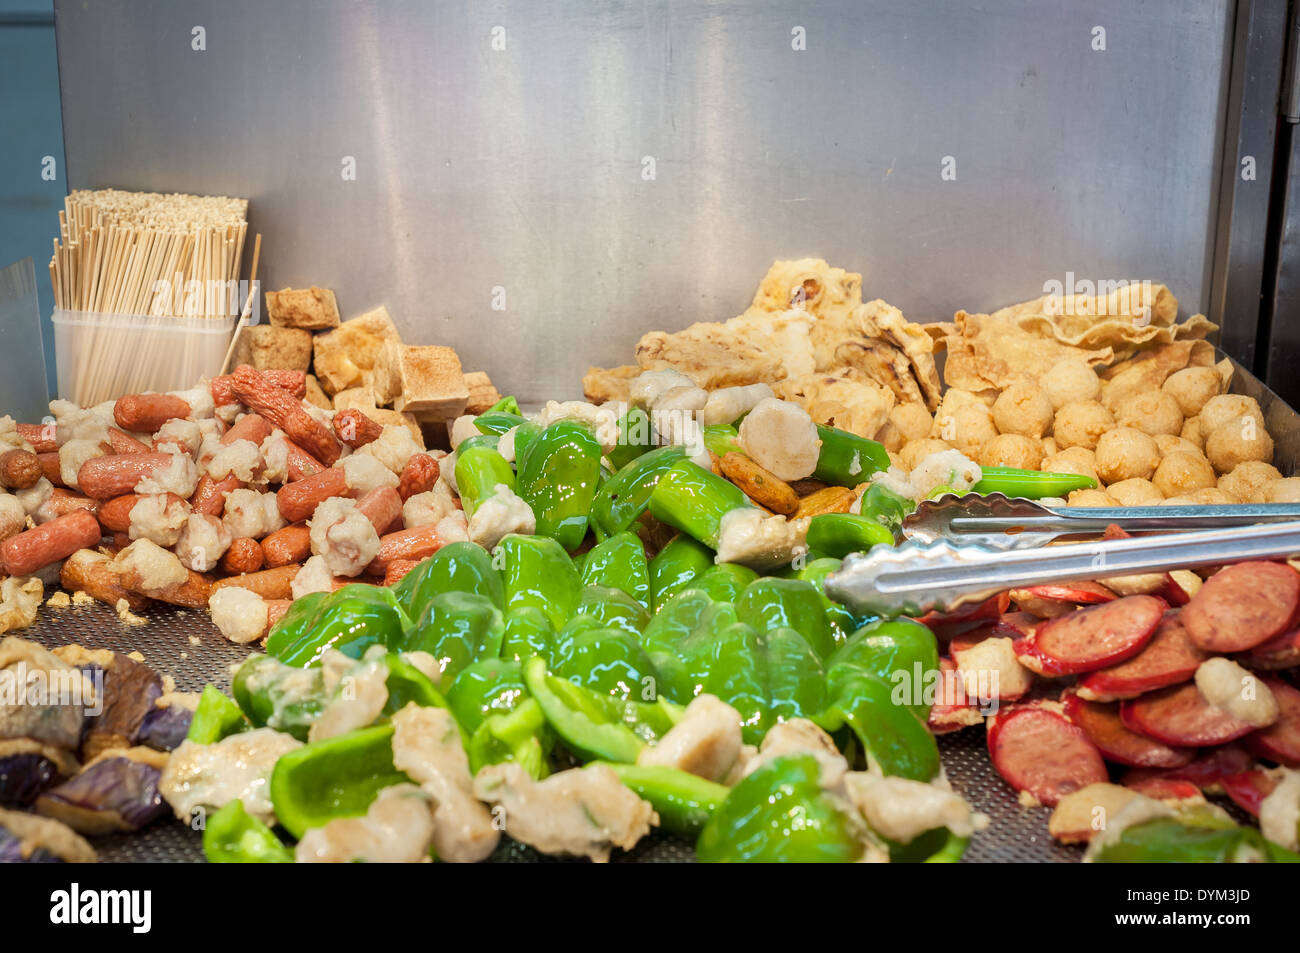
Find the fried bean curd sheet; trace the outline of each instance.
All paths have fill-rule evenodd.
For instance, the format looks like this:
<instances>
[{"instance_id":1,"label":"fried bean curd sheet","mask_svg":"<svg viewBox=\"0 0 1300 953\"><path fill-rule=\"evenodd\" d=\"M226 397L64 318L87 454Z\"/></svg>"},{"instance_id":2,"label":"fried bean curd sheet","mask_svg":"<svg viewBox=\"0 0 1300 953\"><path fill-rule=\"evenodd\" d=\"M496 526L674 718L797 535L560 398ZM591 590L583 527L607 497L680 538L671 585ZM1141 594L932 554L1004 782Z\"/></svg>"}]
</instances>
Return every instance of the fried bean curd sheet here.
<instances>
[{"instance_id":1,"label":"fried bean curd sheet","mask_svg":"<svg viewBox=\"0 0 1300 953\"><path fill-rule=\"evenodd\" d=\"M590 367L582 380L584 395L587 400L595 404L610 402L627 402L629 398L630 382L644 370L639 365L625 365L607 369L594 366Z\"/></svg>"},{"instance_id":2,"label":"fried bean curd sheet","mask_svg":"<svg viewBox=\"0 0 1300 953\"><path fill-rule=\"evenodd\" d=\"M778 397L798 404L816 421L869 438L874 438L888 418L889 412L897 402L895 394L889 389L873 382L858 381L845 376L826 374L813 374L784 379L772 386Z\"/></svg>"},{"instance_id":3,"label":"fried bean curd sheet","mask_svg":"<svg viewBox=\"0 0 1300 953\"><path fill-rule=\"evenodd\" d=\"M1002 389L1018 381L1037 381L1056 363L1065 358L1076 358L1094 366L1110 364L1115 356L1112 348L1089 349L1071 345L1022 327L1010 319L996 319L986 314L971 314L961 310L954 316L958 334L948 336L945 375L947 385L974 392L994 388Z\"/></svg>"}]
</instances>

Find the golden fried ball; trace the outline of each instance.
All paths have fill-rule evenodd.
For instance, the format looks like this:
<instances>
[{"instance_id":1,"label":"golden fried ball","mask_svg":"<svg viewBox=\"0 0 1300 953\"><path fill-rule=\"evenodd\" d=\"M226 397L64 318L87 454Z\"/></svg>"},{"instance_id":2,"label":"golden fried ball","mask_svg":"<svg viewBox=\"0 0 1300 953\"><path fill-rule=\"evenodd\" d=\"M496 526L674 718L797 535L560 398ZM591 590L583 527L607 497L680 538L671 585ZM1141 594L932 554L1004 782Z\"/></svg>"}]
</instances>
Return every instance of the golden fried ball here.
<instances>
[{"instance_id":1,"label":"golden fried ball","mask_svg":"<svg viewBox=\"0 0 1300 953\"><path fill-rule=\"evenodd\" d=\"M1037 470L1043 459L1041 442L1034 438L1018 434L1001 434L988 441L980 450L978 462L983 466L998 466Z\"/></svg>"},{"instance_id":2,"label":"golden fried ball","mask_svg":"<svg viewBox=\"0 0 1300 953\"><path fill-rule=\"evenodd\" d=\"M1045 457L1055 455L1059 449L1053 437L1044 437L1041 442L1043 453Z\"/></svg>"},{"instance_id":3,"label":"golden fried ball","mask_svg":"<svg viewBox=\"0 0 1300 953\"><path fill-rule=\"evenodd\" d=\"M1300 502L1300 477L1289 477L1276 480L1264 487L1264 501L1272 503L1295 503Z\"/></svg>"},{"instance_id":4,"label":"golden fried ball","mask_svg":"<svg viewBox=\"0 0 1300 953\"><path fill-rule=\"evenodd\" d=\"M904 469L911 472L926 456L954 448L945 441L931 438L909 441L897 455Z\"/></svg>"},{"instance_id":5,"label":"golden fried ball","mask_svg":"<svg viewBox=\"0 0 1300 953\"><path fill-rule=\"evenodd\" d=\"M888 451L894 452L900 450L906 441L904 436L891 420L886 419L874 436L875 441L881 444Z\"/></svg>"},{"instance_id":6,"label":"golden fried ball","mask_svg":"<svg viewBox=\"0 0 1300 953\"><path fill-rule=\"evenodd\" d=\"M1206 458L1198 452L1177 450L1165 455L1157 468L1152 480L1156 488L1166 497L1187 495L1197 490L1216 486L1215 472Z\"/></svg>"},{"instance_id":7,"label":"golden fried ball","mask_svg":"<svg viewBox=\"0 0 1300 953\"><path fill-rule=\"evenodd\" d=\"M1218 372L1212 367L1194 366L1185 368L1174 373L1163 383L1162 390L1176 400L1184 416L1189 417L1199 414L1206 402L1219 394L1221 381Z\"/></svg>"},{"instance_id":8,"label":"golden fried ball","mask_svg":"<svg viewBox=\"0 0 1300 953\"><path fill-rule=\"evenodd\" d=\"M973 460L981 447L998 434L990 411L980 403L973 402L958 406L949 413L940 413L935 420L934 433Z\"/></svg>"},{"instance_id":9,"label":"golden fried ball","mask_svg":"<svg viewBox=\"0 0 1300 953\"><path fill-rule=\"evenodd\" d=\"M1163 501L1165 496L1152 482L1144 479L1136 478L1118 482L1107 486L1106 492L1123 506L1148 506L1157 505Z\"/></svg>"},{"instance_id":10,"label":"golden fried ball","mask_svg":"<svg viewBox=\"0 0 1300 953\"><path fill-rule=\"evenodd\" d=\"M1233 419L1210 432L1205 445L1205 455L1219 474L1229 473L1242 463L1248 461L1271 461L1274 449L1273 442L1262 423L1249 416L1244 416Z\"/></svg>"},{"instance_id":11,"label":"golden fried ball","mask_svg":"<svg viewBox=\"0 0 1300 953\"><path fill-rule=\"evenodd\" d=\"M1182 437L1170 434L1155 434L1154 438L1160 452L1163 457L1175 452L1187 452L1203 457L1201 446Z\"/></svg>"},{"instance_id":12,"label":"golden fried ball","mask_svg":"<svg viewBox=\"0 0 1300 953\"><path fill-rule=\"evenodd\" d=\"M912 440L922 439L930 435L934 419L924 405L914 402L895 405L889 412L888 421L902 434L905 443Z\"/></svg>"},{"instance_id":13,"label":"golden fried ball","mask_svg":"<svg viewBox=\"0 0 1300 953\"><path fill-rule=\"evenodd\" d=\"M1206 434L1202 427L1201 417L1197 416L1186 418L1180 436L1203 452Z\"/></svg>"},{"instance_id":14,"label":"golden fried ball","mask_svg":"<svg viewBox=\"0 0 1300 953\"><path fill-rule=\"evenodd\" d=\"M1050 399L1038 385L1030 382L1017 382L1004 389L992 407L993 421L1001 434L1018 434L1038 439L1052 426L1054 409Z\"/></svg>"},{"instance_id":15,"label":"golden fried ball","mask_svg":"<svg viewBox=\"0 0 1300 953\"><path fill-rule=\"evenodd\" d=\"M1270 464L1262 461L1244 461L1218 479L1217 486L1236 501L1241 503L1258 502L1265 502L1265 489L1282 478L1280 472Z\"/></svg>"},{"instance_id":16,"label":"golden fried ball","mask_svg":"<svg viewBox=\"0 0 1300 953\"><path fill-rule=\"evenodd\" d=\"M1115 421L1111 413L1097 401L1081 401L1070 403L1062 407L1055 415L1053 431L1058 448L1063 449L1075 446L1080 446L1089 449L1095 449L1101 436L1115 426Z\"/></svg>"},{"instance_id":17,"label":"golden fried ball","mask_svg":"<svg viewBox=\"0 0 1300 953\"><path fill-rule=\"evenodd\" d=\"M1093 451L1083 447L1071 447L1046 457L1040 467L1042 471L1048 472L1080 474L1098 480L1095 463L1095 455Z\"/></svg>"},{"instance_id":18,"label":"golden fried ball","mask_svg":"<svg viewBox=\"0 0 1300 953\"><path fill-rule=\"evenodd\" d=\"M1162 391L1148 391L1121 402L1116 415L1117 423L1121 426L1137 429L1152 436L1159 434L1178 434L1181 430L1185 419L1176 400L1170 395Z\"/></svg>"},{"instance_id":19,"label":"golden fried ball","mask_svg":"<svg viewBox=\"0 0 1300 953\"><path fill-rule=\"evenodd\" d=\"M1189 495L1196 505L1218 505L1231 504L1235 501L1223 491L1216 487L1212 487L1195 491Z\"/></svg>"},{"instance_id":20,"label":"golden fried ball","mask_svg":"<svg viewBox=\"0 0 1300 953\"><path fill-rule=\"evenodd\" d=\"M1040 385L1050 401L1054 410L1058 410L1068 404L1081 401L1095 401L1099 399L1101 392L1100 380L1092 367L1085 362L1075 358L1063 358L1054 364L1050 370L1040 379Z\"/></svg>"},{"instance_id":21,"label":"golden fried ball","mask_svg":"<svg viewBox=\"0 0 1300 953\"><path fill-rule=\"evenodd\" d=\"M1120 505L1117 501L1106 492L1098 489L1084 489L1071 492L1066 500L1070 506L1091 507L1114 507Z\"/></svg>"},{"instance_id":22,"label":"golden fried ball","mask_svg":"<svg viewBox=\"0 0 1300 953\"><path fill-rule=\"evenodd\" d=\"M1198 415L1200 419L1200 432L1206 439L1226 423L1235 422L1240 425L1245 418L1253 418L1263 430L1264 419L1259 406L1255 399L1244 395L1234 394L1224 394L1215 396L1206 401Z\"/></svg>"},{"instance_id":23,"label":"golden fried ball","mask_svg":"<svg viewBox=\"0 0 1300 953\"><path fill-rule=\"evenodd\" d=\"M1101 480L1108 485L1135 478L1148 479L1152 476L1160 460L1159 452L1154 440L1147 434L1132 428L1118 428L1104 433L1098 442L1095 453L1097 471Z\"/></svg>"}]
</instances>

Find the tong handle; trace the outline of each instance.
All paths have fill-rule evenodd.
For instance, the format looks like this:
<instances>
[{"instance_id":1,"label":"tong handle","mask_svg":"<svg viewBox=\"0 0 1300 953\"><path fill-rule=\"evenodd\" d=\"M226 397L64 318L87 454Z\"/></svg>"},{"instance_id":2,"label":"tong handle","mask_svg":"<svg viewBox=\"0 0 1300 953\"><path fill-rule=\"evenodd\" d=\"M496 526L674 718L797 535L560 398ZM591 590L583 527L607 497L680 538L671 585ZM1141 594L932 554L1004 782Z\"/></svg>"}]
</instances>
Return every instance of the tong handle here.
<instances>
[{"instance_id":1,"label":"tong handle","mask_svg":"<svg viewBox=\"0 0 1300 953\"><path fill-rule=\"evenodd\" d=\"M1050 530L1060 534L1074 532L1099 532L1111 523L1129 531L1145 532L1201 530L1300 520L1300 504L1276 503L1272 504L1245 504L1226 506L1165 506L1092 508L1088 507L1044 507L1043 514L1007 515L953 515L949 525L958 534L1005 532L1009 530Z\"/></svg>"}]
</instances>

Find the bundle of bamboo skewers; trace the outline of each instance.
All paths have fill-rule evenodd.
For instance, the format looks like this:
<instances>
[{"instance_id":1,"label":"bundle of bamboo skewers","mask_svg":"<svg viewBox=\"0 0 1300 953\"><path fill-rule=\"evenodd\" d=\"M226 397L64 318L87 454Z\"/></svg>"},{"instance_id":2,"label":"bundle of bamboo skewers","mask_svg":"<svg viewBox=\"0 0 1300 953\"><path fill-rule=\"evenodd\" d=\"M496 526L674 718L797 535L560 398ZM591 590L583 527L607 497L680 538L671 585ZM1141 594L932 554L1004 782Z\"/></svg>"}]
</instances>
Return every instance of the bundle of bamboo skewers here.
<instances>
[{"instance_id":1,"label":"bundle of bamboo skewers","mask_svg":"<svg viewBox=\"0 0 1300 953\"><path fill-rule=\"evenodd\" d=\"M107 190L73 190L59 215L59 233L49 267L56 307L66 314L55 317L56 339L64 353L59 354L60 395L87 405L125 393L170 388L174 380L192 381L216 371L225 343L256 276L260 234L256 238L248 287L239 286L247 228L247 199ZM77 330L62 338L56 334L60 325Z\"/></svg>"}]
</instances>

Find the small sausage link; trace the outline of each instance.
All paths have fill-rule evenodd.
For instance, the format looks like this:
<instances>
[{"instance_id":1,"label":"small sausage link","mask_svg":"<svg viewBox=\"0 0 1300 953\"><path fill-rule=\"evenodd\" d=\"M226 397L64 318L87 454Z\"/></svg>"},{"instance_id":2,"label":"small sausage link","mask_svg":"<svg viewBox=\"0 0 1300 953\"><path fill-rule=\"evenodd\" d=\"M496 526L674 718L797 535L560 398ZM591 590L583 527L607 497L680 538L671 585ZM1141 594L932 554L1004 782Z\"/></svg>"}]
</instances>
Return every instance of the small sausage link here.
<instances>
[{"instance_id":1,"label":"small sausage link","mask_svg":"<svg viewBox=\"0 0 1300 953\"><path fill-rule=\"evenodd\" d=\"M380 538L380 547L374 559L368 568L369 572L386 574L391 564L397 561L405 561L418 562L436 553L443 545L436 532L436 523L384 535Z\"/></svg>"},{"instance_id":2,"label":"small sausage link","mask_svg":"<svg viewBox=\"0 0 1300 953\"><path fill-rule=\"evenodd\" d=\"M285 438L288 482L296 482L321 472L325 469L325 465L292 441Z\"/></svg>"},{"instance_id":3,"label":"small sausage link","mask_svg":"<svg viewBox=\"0 0 1300 953\"><path fill-rule=\"evenodd\" d=\"M247 573L255 573L262 568L264 556L261 545L257 540L247 537L235 538L217 565L222 572L235 575Z\"/></svg>"},{"instance_id":4,"label":"small sausage link","mask_svg":"<svg viewBox=\"0 0 1300 953\"><path fill-rule=\"evenodd\" d=\"M380 487L366 493L357 500L356 507L372 524L381 536L391 528L402 516L402 501L396 490L391 487Z\"/></svg>"},{"instance_id":5,"label":"small sausage link","mask_svg":"<svg viewBox=\"0 0 1300 953\"><path fill-rule=\"evenodd\" d=\"M345 472L340 468L328 468L316 474L285 485L277 492L277 504L284 519L290 523L300 522L310 518L319 504L329 497L350 495Z\"/></svg>"},{"instance_id":6,"label":"small sausage link","mask_svg":"<svg viewBox=\"0 0 1300 953\"><path fill-rule=\"evenodd\" d=\"M58 451L37 453L37 458L42 471L42 475L56 487L65 487L61 474L61 465Z\"/></svg>"},{"instance_id":7,"label":"small sausage link","mask_svg":"<svg viewBox=\"0 0 1300 953\"><path fill-rule=\"evenodd\" d=\"M383 431L383 427L359 409L351 408L335 412L332 423L335 434L340 441L355 449L372 442L380 437Z\"/></svg>"},{"instance_id":8,"label":"small sausage link","mask_svg":"<svg viewBox=\"0 0 1300 953\"><path fill-rule=\"evenodd\" d=\"M440 470L438 461L427 453L416 453L410 457L399 476L398 491L400 497L404 501L415 495L432 490L439 476Z\"/></svg>"},{"instance_id":9,"label":"small sausage link","mask_svg":"<svg viewBox=\"0 0 1300 953\"><path fill-rule=\"evenodd\" d=\"M216 581L213 585L214 590L228 586L234 586L251 590L266 599L292 599L292 581L302 566L295 564L240 575L235 575Z\"/></svg>"},{"instance_id":10,"label":"small sausage link","mask_svg":"<svg viewBox=\"0 0 1300 953\"><path fill-rule=\"evenodd\" d=\"M264 557L264 565L270 569L294 563L301 563L311 556L311 547L310 530L305 524L299 523L284 527L274 532L261 541Z\"/></svg>"},{"instance_id":11,"label":"small sausage link","mask_svg":"<svg viewBox=\"0 0 1300 953\"><path fill-rule=\"evenodd\" d=\"M110 557L89 549L81 549L69 556L61 569L60 580L63 588L71 592L82 591L101 602L115 607L119 600L125 599L132 610L141 610L149 604L149 599L125 587L121 573L113 567Z\"/></svg>"},{"instance_id":12,"label":"small sausage link","mask_svg":"<svg viewBox=\"0 0 1300 953\"><path fill-rule=\"evenodd\" d=\"M78 472L78 486L85 495L98 499L108 499L132 492L138 483L158 470L171 465L171 454L147 452L146 453L112 454L88 459Z\"/></svg>"},{"instance_id":13,"label":"small sausage link","mask_svg":"<svg viewBox=\"0 0 1300 953\"><path fill-rule=\"evenodd\" d=\"M390 587L401 581L419 562L413 560L397 559L389 563L384 571L383 586Z\"/></svg>"},{"instance_id":14,"label":"small sausage link","mask_svg":"<svg viewBox=\"0 0 1300 953\"><path fill-rule=\"evenodd\" d=\"M42 475L41 462L35 453L20 449L14 449L0 453L0 486L9 489L27 489L34 485Z\"/></svg>"},{"instance_id":15,"label":"small sausage link","mask_svg":"<svg viewBox=\"0 0 1300 953\"><path fill-rule=\"evenodd\" d=\"M286 391L299 400L306 397L306 372L275 369L258 372L267 383ZM234 375L222 375L212 379L210 386L215 405L221 406L240 402L234 391Z\"/></svg>"},{"instance_id":16,"label":"small sausage link","mask_svg":"<svg viewBox=\"0 0 1300 953\"><path fill-rule=\"evenodd\" d=\"M108 432L108 441L110 449L113 454L131 454L151 451L151 447L138 440L125 432L117 428L109 427Z\"/></svg>"},{"instance_id":17,"label":"small sausage link","mask_svg":"<svg viewBox=\"0 0 1300 953\"><path fill-rule=\"evenodd\" d=\"M59 446L57 438L57 426L53 423L32 424L18 423L15 430L23 440L32 445L33 451L38 454L52 452L57 453Z\"/></svg>"},{"instance_id":18,"label":"small sausage link","mask_svg":"<svg viewBox=\"0 0 1300 953\"><path fill-rule=\"evenodd\" d=\"M236 489L242 488L246 485L234 475L230 475L220 480L214 480L206 473L200 477L190 501L192 512L221 517L225 504L225 495Z\"/></svg>"},{"instance_id":19,"label":"small sausage link","mask_svg":"<svg viewBox=\"0 0 1300 953\"><path fill-rule=\"evenodd\" d=\"M71 512L83 510L97 516L100 506L100 502L63 488L55 488L33 515L34 521L40 525Z\"/></svg>"},{"instance_id":20,"label":"small sausage link","mask_svg":"<svg viewBox=\"0 0 1300 953\"><path fill-rule=\"evenodd\" d=\"M258 414L248 414L243 417L221 436L219 443L223 446L227 446L239 439L248 440L260 446L267 437L271 435L273 429L270 423L265 418Z\"/></svg>"},{"instance_id":21,"label":"small sausage link","mask_svg":"<svg viewBox=\"0 0 1300 953\"><path fill-rule=\"evenodd\" d=\"M0 561L9 575L16 576L28 575L45 566L66 558L78 550L96 545L101 539L101 528L95 516L84 510L77 510L9 538L0 545Z\"/></svg>"},{"instance_id":22,"label":"small sausage link","mask_svg":"<svg viewBox=\"0 0 1300 953\"><path fill-rule=\"evenodd\" d=\"M114 406L114 419L123 430L140 433L152 434L162 427L168 420L189 417L192 411L189 404L181 398L166 394L152 393L126 395L118 399Z\"/></svg>"}]
</instances>

